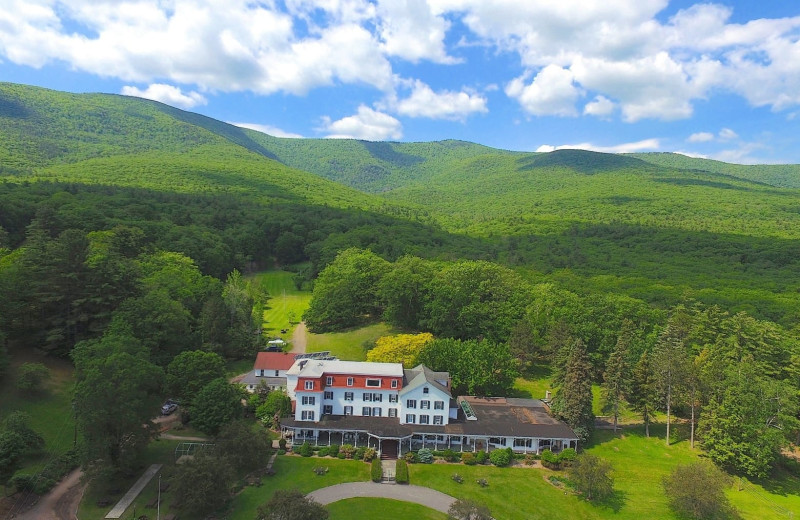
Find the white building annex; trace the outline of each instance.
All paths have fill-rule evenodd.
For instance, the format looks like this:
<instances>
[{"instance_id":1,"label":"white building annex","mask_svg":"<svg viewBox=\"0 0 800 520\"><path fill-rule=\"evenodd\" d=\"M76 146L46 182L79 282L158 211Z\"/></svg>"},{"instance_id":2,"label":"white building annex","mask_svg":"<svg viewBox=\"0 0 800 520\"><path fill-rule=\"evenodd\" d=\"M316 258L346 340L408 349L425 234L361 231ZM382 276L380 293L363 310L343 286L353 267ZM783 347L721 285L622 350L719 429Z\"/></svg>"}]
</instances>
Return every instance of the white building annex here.
<instances>
[{"instance_id":1,"label":"white building annex","mask_svg":"<svg viewBox=\"0 0 800 520\"><path fill-rule=\"evenodd\" d=\"M490 398L469 396L454 398L448 372L434 372L423 365L404 370L400 363L359 362L332 360L298 359L286 373L287 391L294 403L294 417L282 421L282 434L296 442L309 441L317 445L347 444L375 447L385 457L396 457L409 450L424 447L462 451L487 451L509 447L518 453L539 452L547 448L557 452L568 447L577 447L577 436L566 424L551 417L545 404L540 400L497 397Z\"/></svg>"}]
</instances>

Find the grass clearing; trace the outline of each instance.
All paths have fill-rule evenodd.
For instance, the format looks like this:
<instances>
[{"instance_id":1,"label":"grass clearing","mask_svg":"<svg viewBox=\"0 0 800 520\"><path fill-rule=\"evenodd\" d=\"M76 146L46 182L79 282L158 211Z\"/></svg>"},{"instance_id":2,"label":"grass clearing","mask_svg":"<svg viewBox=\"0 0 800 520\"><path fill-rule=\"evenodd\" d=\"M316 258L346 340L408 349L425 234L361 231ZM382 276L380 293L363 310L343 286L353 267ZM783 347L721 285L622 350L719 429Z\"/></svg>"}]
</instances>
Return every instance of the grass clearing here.
<instances>
[{"instance_id":1,"label":"grass clearing","mask_svg":"<svg viewBox=\"0 0 800 520\"><path fill-rule=\"evenodd\" d=\"M47 462L70 449L75 439L75 424L72 408L72 396L74 381L72 365L67 361L28 351L14 351L8 377L0 384L0 421L15 410L27 413L30 417L29 425L45 439L45 450L39 455L26 459L19 473L32 474L43 469ZM35 361L43 364L50 370L50 378L46 385L46 390L39 395L24 395L16 389L14 375L21 364Z\"/></svg>"},{"instance_id":2,"label":"grass clearing","mask_svg":"<svg viewBox=\"0 0 800 520\"><path fill-rule=\"evenodd\" d=\"M385 322L371 325L342 332L321 334L307 333L307 352L329 351L340 359L351 361L365 361L367 350L372 347L377 339L382 336L393 334L392 330Z\"/></svg>"},{"instance_id":3,"label":"grass clearing","mask_svg":"<svg viewBox=\"0 0 800 520\"><path fill-rule=\"evenodd\" d=\"M336 502L327 506L330 516L330 520L350 520L354 518L391 518L395 520L448 520L448 515L420 505L391 499L371 498L354 498Z\"/></svg>"},{"instance_id":4,"label":"grass clearing","mask_svg":"<svg viewBox=\"0 0 800 520\"><path fill-rule=\"evenodd\" d=\"M226 517L230 520L252 520L255 516L258 507L268 501L276 489L297 489L305 493L324 487L345 482L353 482L368 481L370 477L370 465L359 461L312 457L306 458L295 456L278 456L273 467L276 472L275 476L262 478L262 487L249 487L243 490L233 502ZM328 474L318 476L313 471L313 467L321 466L329 468Z\"/></svg>"},{"instance_id":5,"label":"grass clearing","mask_svg":"<svg viewBox=\"0 0 800 520\"><path fill-rule=\"evenodd\" d=\"M271 338L279 336L286 340L290 339L297 324L301 321L303 314L308 307L311 297L311 292L298 290L293 282L294 273L286 271L272 270L257 273L247 278L262 290L270 295L264 311L262 327L265 335ZM281 330L287 330L287 333L281 333Z\"/></svg>"}]
</instances>

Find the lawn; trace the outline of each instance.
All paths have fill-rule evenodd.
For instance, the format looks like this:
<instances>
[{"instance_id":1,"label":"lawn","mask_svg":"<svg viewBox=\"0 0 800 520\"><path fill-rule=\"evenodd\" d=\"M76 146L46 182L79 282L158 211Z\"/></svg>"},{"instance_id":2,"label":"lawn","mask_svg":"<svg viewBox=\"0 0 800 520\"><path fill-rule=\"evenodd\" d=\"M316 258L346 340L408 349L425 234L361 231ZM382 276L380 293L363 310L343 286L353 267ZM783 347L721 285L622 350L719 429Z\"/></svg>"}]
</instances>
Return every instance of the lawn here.
<instances>
[{"instance_id":1,"label":"lawn","mask_svg":"<svg viewBox=\"0 0 800 520\"><path fill-rule=\"evenodd\" d=\"M295 456L278 456L273 467L276 473L274 477L264 477L262 487L249 487L242 491L233 502L230 510L226 516L230 520L253 520L258 507L268 501L275 490L296 488L305 493L324 487L345 482L369 481L370 465L357 461L328 458L321 459L317 457L304 458ZM329 467L328 473L321 476L316 475L312 469L317 466Z\"/></svg>"},{"instance_id":2,"label":"lawn","mask_svg":"<svg viewBox=\"0 0 800 520\"><path fill-rule=\"evenodd\" d=\"M280 336L284 339L290 339L296 326L300 321L309 304L312 292L297 290L293 280L294 273L276 270L271 270L248 276L249 281L271 296L264 311L262 327L265 335L271 338ZM286 329L288 333L281 333L281 329Z\"/></svg>"},{"instance_id":3,"label":"lawn","mask_svg":"<svg viewBox=\"0 0 800 520\"><path fill-rule=\"evenodd\" d=\"M73 444L75 432L75 424L72 411L73 367L66 361L41 355L34 352L12 352L12 362L9 372L10 376L0 383L0 422L13 411L21 410L30 416L29 425L45 439L45 448L43 453L25 461L21 473L30 474L40 471L49 460L70 449ZM23 394L16 390L14 378L17 367L26 362L42 362L50 371L50 378L43 392L38 395Z\"/></svg>"},{"instance_id":4,"label":"lawn","mask_svg":"<svg viewBox=\"0 0 800 520\"><path fill-rule=\"evenodd\" d=\"M365 518L369 519L388 518L395 520L447 520L447 515L420 505L388 499L370 498L353 498L333 503L326 507L330 513L330 520L350 520L356 518Z\"/></svg>"},{"instance_id":5,"label":"lawn","mask_svg":"<svg viewBox=\"0 0 800 520\"><path fill-rule=\"evenodd\" d=\"M340 359L351 361L362 361L366 359L367 350L373 346L375 341L382 336L393 334L389 326L383 322L368 326L337 333L317 334L307 333L307 352L330 351Z\"/></svg>"}]
</instances>

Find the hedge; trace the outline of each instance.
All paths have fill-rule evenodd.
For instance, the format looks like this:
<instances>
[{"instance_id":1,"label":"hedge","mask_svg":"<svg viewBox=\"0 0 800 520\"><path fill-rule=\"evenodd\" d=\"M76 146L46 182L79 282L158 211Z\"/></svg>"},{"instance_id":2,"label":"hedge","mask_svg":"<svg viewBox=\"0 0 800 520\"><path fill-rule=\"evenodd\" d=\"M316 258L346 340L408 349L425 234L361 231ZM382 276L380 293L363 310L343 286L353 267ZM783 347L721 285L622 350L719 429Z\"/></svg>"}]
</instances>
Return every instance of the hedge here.
<instances>
[{"instance_id":1,"label":"hedge","mask_svg":"<svg viewBox=\"0 0 800 520\"><path fill-rule=\"evenodd\" d=\"M381 462L379 458L373 458L371 464L371 477L372 481L378 483L382 481L382 466Z\"/></svg>"},{"instance_id":2,"label":"hedge","mask_svg":"<svg viewBox=\"0 0 800 520\"><path fill-rule=\"evenodd\" d=\"M405 460L399 458L396 462L396 468L395 477L396 483L401 484L407 484L409 481L409 475L408 466Z\"/></svg>"}]
</instances>

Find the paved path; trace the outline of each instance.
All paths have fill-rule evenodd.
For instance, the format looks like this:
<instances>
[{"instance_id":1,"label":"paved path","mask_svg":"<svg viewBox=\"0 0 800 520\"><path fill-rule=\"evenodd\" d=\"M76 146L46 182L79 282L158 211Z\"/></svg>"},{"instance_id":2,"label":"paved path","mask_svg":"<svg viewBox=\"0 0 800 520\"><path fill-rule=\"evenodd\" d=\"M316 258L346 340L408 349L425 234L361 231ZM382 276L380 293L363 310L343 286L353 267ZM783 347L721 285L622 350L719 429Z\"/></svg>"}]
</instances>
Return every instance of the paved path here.
<instances>
[{"instance_id":1,"label":"paved path","mask_svg":"<svg viewBox=\"0 0 800 520\"><path fill-rule=\"evenodd\" d=\"M190 442L201 442L210 443L211 439L206 437L192 436L187 436L177 435L166 433L160 433L158 438L168 440L176 440Z\"/></svg>"},{"instance_id":2,"label":"paved path","mask_svg":"<svg viewBox=\"0 0 800 520\"><path fill-rule=\"evenodd\" d=\"M306 495L323 505L346 499L362 497L395 499L401 501L416 503L446 514L452 503L457 500L453 497L429 488L411 485L392 485L369 482L354 482L340 484L316 490Z\"/></svg>"},{"instance_id":3,"label":"paved path","mask_svg":"<svg viewBox=\"0 0 800 520\"><path fill-rule=\"evenodd\" d=\"M305 323L301 321L294 330L291 341L292 345L292 350L291 348L290 353L297 354L302 354L306 352L307 338L307 329Z\"/></svg>"},{"instance_id":4,"label":"paved path","mask_svg":"<svg viewBox=\"0 0 800 520\"><path fill-rule=\"evenodd\" d=\"M107 519L119 519L125 511L141 492L144 488L162 467L162 464L152 464L130 489L120 500L116 505L105 517Z\"/></svg>"}]
</instances>

